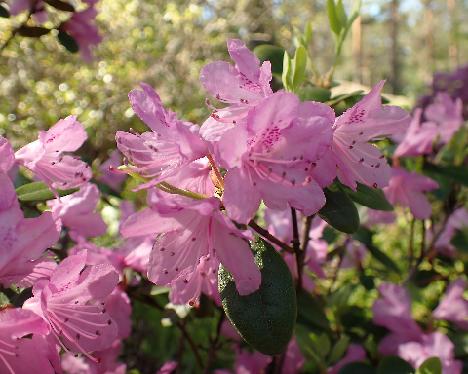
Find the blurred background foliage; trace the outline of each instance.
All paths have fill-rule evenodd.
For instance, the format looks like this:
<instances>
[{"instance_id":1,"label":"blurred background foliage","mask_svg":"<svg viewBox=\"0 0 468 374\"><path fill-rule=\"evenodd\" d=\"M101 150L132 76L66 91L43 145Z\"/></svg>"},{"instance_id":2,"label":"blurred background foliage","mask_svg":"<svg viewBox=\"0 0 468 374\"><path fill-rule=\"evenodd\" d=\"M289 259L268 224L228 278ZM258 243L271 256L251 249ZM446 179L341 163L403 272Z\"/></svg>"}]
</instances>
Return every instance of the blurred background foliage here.
<instances>
[{"instance_id":1,"label":"blurred background foliage","mask_svg":"<svg viewBox=\"0 0 468 374\"><path fill-rule=\"evenodd\" d=\"M70 54L59 44L53 32L38 39L15 38L0 55L0 134L7 136L16 148L35 138L37 130L50 127L60 118L74 113L86 127L91 138L83 153L88 160L105 160L110 149L115 148L114 134L117 129L143 129L130 108L127 97L128 92L140 82L145 81L156 87L164 102L187 119L200 123L208 112L204 102L205 96L198 83L200 68L209 61L227 58L225 43L227 38L240 37L252 46L269 42L290 50L296 30L303 30L307 22L312 23L313 35L309 47L315 69L324 73L333 61L333 46L326 11L326 1L228 0L205 1L103 0L98 5L99 12L98 19L103 41L95 51L95 61L86 65L77 54ZM462 18L468 4L466 0L368 0L363 2L361 16L353 25L346 41L334 79L351 81L368 86L381 79L387 79L387 92L409 96L409 104L430 82L433 71L453 69L468 58L468 27ZM0 18L0 44L7 38L12 27L21 20ZM52 28L55 20L53 15L48 22Z\"/></svg>"}]
</instances>

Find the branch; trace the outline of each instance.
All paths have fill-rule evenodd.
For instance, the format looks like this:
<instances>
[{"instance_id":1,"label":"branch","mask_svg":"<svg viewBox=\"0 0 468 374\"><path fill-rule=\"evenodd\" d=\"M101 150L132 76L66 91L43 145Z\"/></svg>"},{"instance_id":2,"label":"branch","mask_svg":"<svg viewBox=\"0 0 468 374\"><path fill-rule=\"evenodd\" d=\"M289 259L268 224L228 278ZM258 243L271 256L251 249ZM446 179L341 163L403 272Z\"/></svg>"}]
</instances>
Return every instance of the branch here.
<instances>
[{"instance_id":1,"label":"branch","mask_svg":"<svg viewBox=\"0 0 468 374\"><path fill-rule=\"evenodd\" d=\"M290 253L294 253L294 249L285 243L281 241L271 234L265 229L261 227L253 220L251 220L248 224L251 228L261 236L266 239L272 243L277 245L282 249Z\"/></svg>"}]
</instances>

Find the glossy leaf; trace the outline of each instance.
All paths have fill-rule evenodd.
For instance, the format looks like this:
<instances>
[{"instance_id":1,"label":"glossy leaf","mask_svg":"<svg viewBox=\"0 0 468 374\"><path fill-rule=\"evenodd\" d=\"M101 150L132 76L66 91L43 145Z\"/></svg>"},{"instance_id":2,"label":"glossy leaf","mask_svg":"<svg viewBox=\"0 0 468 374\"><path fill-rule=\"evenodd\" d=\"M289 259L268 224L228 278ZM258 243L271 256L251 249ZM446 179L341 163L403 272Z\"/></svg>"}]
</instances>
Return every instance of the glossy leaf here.
<instances>
[{"instance_id":1,"label":"glossy leaf","mask_svg":"<svg viewBox=\"0 0 468 374\"><path fill-rule=\"evenodd\" d=\"M437 357L432 357L427 359L426 359L417 370L416 373L419 374L442 374L442 367L440 359Z\"/></svg>"},{"instance_id":2,"label":"glossy leaf","mask_svg":"<svg viewBox=\"0 0 468 374\"><path fill-rule=\"evenodd\" d=\"M305 75L307 63L307 51L303 46L299 46L295 51L295 55L292 62L293 73L291 79L293 92L302 84L305 79Z\"/></svg>"},{"instance_id":3,"label":"glossy leaf","mask_svg":"<svg viewBox=\"0 0 468 374\"><path fill-rule=\"evenodd\" d=\"M64 31L60 30L57 37L59 41L69 52L74 53L78 52L79 50L79 46L77 42L76 42L74 38Z\"/></svg>"},{"instance_id":4,"label":"glossy leaf","mask_svg":"<svg viewBox=\"0 0 468 374\"><path fill-rule=\"evenodd\" d=\"M381 189L372 188L358 182L356 192L346 187L343 187L350 198L357 203L361 205L369 207L376 210L391 211L393 210L393 206L389 203Z\"/></svg>"},{"instance_id":5,"label":"glossy leaf","mask_svg":"<svg viewBox=\"0 0 468 374\"><path fill-rule=\"evenodd\" d=\"M408 362L397 356L385 356L380 362L377 369L377 374L392 374L396 373L403 374L412 374L416 371L414 369Z\"/></svg>"},{"instance_id":6,"label":"glossy leaf","mask_svg":"<svg viewBox=\"0 0 468 374\"><path fill-rule=\"evenodd\" d=\"M272 68L272 73L276 74L281 76L283 69L283 61L285 50L278 46L267 44L262 44L254 48L254 52L261 62L266 61L270 61Z\"/></svg>"},{"instance_id":7,"label":"glossy leaf","mask_svg":"<svg viewBox=\"0 0 468 374\"><path fill-rule=\"evenodd\" d=\"M374 368L367 364L362 362L354 362L346 365L339 370L338 374L376 374L376 372Z\"/></svg>"},{"instance_id":8,"label":"glossy leaf","mask_svg":"<svg viewBox=\"0 0 468 374\"><path fill-rule=\"evenodd\" d=\"M58 0L44 0L46 3L55 8L62 11L70 12L74 12L75 10L74 6L64 1Z\"/></svg>"},{"instance_id":9,"label":"glossy leaf","mask_svg":"<svg viewBox=\"0 0 468 374\"><path fill-rule=\"evenodd\" d=\"M18 34L24 37L28 37L37 38L47 34L52 30L47 28L36 26L30 26L22 25L18 30Z\"/></svg>"},{"instance_id":10,"label":"glossy leaf","mask_svg":"<svg viewBox=\"0 0 468 374\"><path fill-rule=\"evenodd\" d=\"M244 339L255 349L264 354L273 355L282 353L286 348L291 338L296 318L296 296L292 276L287 266L280 255L272 246L261 239L257 239L252 247L255 253L255 261L261 272L262 282L258 291L246 296L239 296L233 278L224 267L220 266L218 277L218 286L224 311L233 325Z\"/></svg>"},{"instance_id":11,"label":"glossy leaf","mask_svg":"<svg viewBox=\"0 0 468 374\"><path fill-rule=\"evenodd\" d=\"M327 0L327 13L331 29L332 29L333 33L337 36L339 35L343 26L342 25L338 16L335 1L333 0Z\"/></svg>"},{"instance_id":12,"label":"glossy leaf","mask_svg":"<svg viewBox=\"0 0 468 374\"><path fill-rule=\"evenodd\" d=\"M333 191L329 189L325 189L326 203L324 207L319 212L320 217L336 229L343 232L351 234L358 230L360 223L357 209L346 193L340 190Z\"/></svg>"},{"instance_id":13,"label":"glossy leaf","mask_svg":"<svg viewBox=\"0 0 468 374\"><path fill-rule=\"evenodd\" d=\"M303 101L312 101L325 102L330 99L331 93L331 91L327 89L321 87L311 86L307 86L302 88L298 91L298 94L299 98Z\"/></svg>"}]
</instances>

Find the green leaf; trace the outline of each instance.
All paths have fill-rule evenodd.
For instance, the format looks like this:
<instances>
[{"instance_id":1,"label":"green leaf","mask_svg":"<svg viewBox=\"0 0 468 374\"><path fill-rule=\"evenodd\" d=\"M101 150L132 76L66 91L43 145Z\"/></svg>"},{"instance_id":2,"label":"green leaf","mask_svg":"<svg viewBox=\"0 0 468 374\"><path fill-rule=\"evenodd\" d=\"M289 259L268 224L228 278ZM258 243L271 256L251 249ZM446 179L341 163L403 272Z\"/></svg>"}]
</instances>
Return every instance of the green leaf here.
<instances>
[{"instance_id":1,"label":"green leaf","mask_svg":"<svg viewBox=\"0 0 468 374\"><path fill-rule=\"evenodd\" d=\"M310 21L306 23L304 31L303 36L304 47L307 47L308 43L309 45L312 40L313 32L312 21L311 23Z\"/></svg>"},{"instance_id":2,"label":"green leaf","mask_svg":"<svg viewBox=\"0 0 468 374\"><path fill-rule=\"evenodd\" d=\"M319 216L336 229L343 232L351 234L358 230L360 223L357 209L346 193L340 190L333 191L329 189L325 189L326 203L324 207L319 212Z\"/></svg>"},{"instance_id":3,"label":"green leaf","mask_svg":"<svg viewBox=\"0 0 468 374\"><path fill-rule=\"evenodd\" d=\"M302 46L300 46L296 49L294 58L292 62L292 68L293 72L291 81L293 90L294 91L302 84L305 79L305 75L307 63L307 50Z\"/></svg>"},{"instance_id":4,"label":"green leaf","mask_svg":"<svg viewBox=\"0 0 468 374\"><path fill-rule=\"evenodd\" d=\"M55 8L62 11L70 12L74 12L75 10L75 8L70 4L64 1L58 0L44 0L46 3Z\"/></svg>"},{"instance_id":5,"label":"green leaf","mask_svg":"<svg viewBox=\"0 0 468 374\"><path fill-rule=\"evenodd\" d=\"M437 357L431 357L427 359L426 359L417 370L416 373L419 374L442 374L442 367L440 359Z\"/></svg>"},{"instance_id":6,"label":"green leaf","mask_svg":"<svg viewBox=\"0 0 468 374\"><path fill-rule=\"evenodd\" d=\"M327 89L321 87L311 86L307 86L301 88L298 93L299 98L303 101L312 101L325 102L330 99L331 93L331 91Z\"/></svg>"},{"instance_id":7,"label":"green leaf","mask_svg":"<svg viewBox=\"0 0 468 374\"><path fill-rule=\"evenodd\" d=\"M392 211L393 207L388 201L385 196L382 190L374 188L369 187L366 185L357 182L357 189L358 190L354 191L347 187L343 187L350 198L357 203L361 205L369 207L373 209L387 211Z\"/></svg>"},{"instance_id":8,"label":"green leaf","mask_svg":"<svg viewBox=\"0 0 468 374\"><path fill-rule=\"evenodd\" d=\"M330 25L331 28L333 33L337 36L340 34L342 27L340 20L338 16L336 7L335 2L334 0L327 0L327 12Z\"/></svg>"},{"instance_id":9,"label":"green leaf","mask_svg":"<svg viewBox=\"0 0 468 374\"><path fill-rule=\"evenodd\" d=\"M25 184L17 188L16 191L18 198L21 202L34 202L45 201L50 200L55 198L54 194L45 183L41 182L30 182L32 183ZM57 190L58 196L65 196L77 191L79 189L71 189L67 190Z\"/></svg>"},{"instance_id":10,"label":"green leaf","mask_svg":"<svg viewBox=\"0 0 468 374\"><path fill-rule=\"evenodd\" d=\"M416 371L414 369L408 362L397 356L385 356L380 362L377 369L377 374L396 374L394 373L403 374L412 374Z\"/></svg>"},{"instance_id":11,"label":"green leaf","mask_svg":"<svg viewBox=\"0 0 468 374\"><path fill-rule=\"evenodd\" d=\"M22 36L27 37L37 38L47 34L51 31L51 29L35 26L30 26L22 25L18 30L18 34Z\"/></svg>"},{"instance_id":12,"label":"green leaf","mask_svg":"<svg viewBox=\"0 0 468 374\"><path fill-rule=\"evenodd\" d=\"M333 347L330 353L329 360L332 364L333 363L337 362L341 357L343 357L349 345L349 341L350 341L349 337L345 335L341 335L339 339Z\"/></svg>"},{"instance_id":13,"label":"green leaf","mask_svg":"<svg viewBox=\"0 0 468 374\"><path fill-rule=\"evenodd\" d=\"M468 186L468 175L467 170L465 166L440 166L432 164L426 163L423 168L428 171L450 178L452 181Z\"/></svg>"},{"instance_id":14,"label":"green leaf","mask_svg":"<svg viewBox=\"0 0 468 374\"><path fill-rule=\"evenodd\" d=\"M323 305L314 297L305 291L302 290L297 293L298 314L297 318L297 322L309 328L314 330L327 331L331 331L330 324L326 316Z\"/></svg>"},{"instance_id":15,"label":"green leaf","mask_svg":"<svg viewBox=\"0 0 468 374\"><path fill-rule=\"evenodd\" d=\"M330 338L325 334L323 333L319 335L312 333L309 334L309 339L311 340L312 346L314 350L322 359L326 357L330 350L331 346Z\"/></svg>"},{"instance_id":16,"label":"green leaf","mask_svg":"<svg viewBox=\"0 0 468 374\"><path fill-rule=\"evenodd\" d=\"M464 229L460 230L456 230L455 234L451 240L451 244L453 245L458 249L462 251L468 251L468 229Z\"/></svg>"},{"instance_id":17,"label":"green leaf","mask_svg":"<svg viewBox=\"0 0 468 374\"><path fill-rule=\"evenodd\" d=\"M344 25L348 25L348 21L345 10L343 4L342 0L338 0L335 7L337 16L341 25L346 26Z\"/></svg>"},{"instance_id":18,"label":"green leaf","mask_svg":"<svg viewBox=\"0 0 468 374\"><path fill-rule=\"evenodd\" d=\"M3 4L0 4L0 17L3 18L9 18L10 16L10 14L7 8L5 8Z\"/></svg>"},{"instance_id":19,"label":"green leaf","mask_svg":"<svg viewBox=\"0 0 468 374\"><path fill-rule=\"evenodd\" d=\"M69 52L74 53L78 52L79 50L79 46L75 39L69 34L64 31L60 30L57 37L60 44L66 48Z\"/></svg>"},{"instance_id":20,"label":"green leaf","mask_svg":"<svg viewBox=\"0 0 468 374\"><path fill-rule=\"evenodd\" d=\"M272 73L282 76L281 75L283 71L283 61L285 50L278 46L267 44L262 44L254 48L253 53L258 57L261 62L266 61L270 61L272 68Z\"/></svg>"},{"instance_id":21,"label":"green leaf","mask_svg":"<svg viewBox=\"0 0 468 374\"><path fill-rule=\"evenodd\" d=\"M374 368L365 363L359 362L354 362L346 365L339 370L338 374L374 374L376 373Z\"/></svg>"},{"instance_id":22,"label":"green leaf","mask_svg":"<svg viewBox=\"0 0 468 374\"><path fill-rule=\"evenodd\" d=\"M287 347L292 335L296 317L296 296L292 276L281 256L270 244L258 238L252 246L255 253L255 261L261 272L262 279L260 288L250 295L242 296L238 294L233 278L221 264L218 275L218 287L220 294L223 308L227 316L242 337L255 349L264 354L273 355L282 353Z\"/></svg>"},{"instance_id":23,"label":"green leaf","mask_svg":"<svg viewBox=\"0 0 468 374\"><path fill-rule=\"evenodd\" d=\"M290 72L292 69L291 64L291 60L287 51L284 52L283 61L282 77L282 81L284 88L288 91L290 91L291 86L290 77Z\"/></svg>"}]
</instances>

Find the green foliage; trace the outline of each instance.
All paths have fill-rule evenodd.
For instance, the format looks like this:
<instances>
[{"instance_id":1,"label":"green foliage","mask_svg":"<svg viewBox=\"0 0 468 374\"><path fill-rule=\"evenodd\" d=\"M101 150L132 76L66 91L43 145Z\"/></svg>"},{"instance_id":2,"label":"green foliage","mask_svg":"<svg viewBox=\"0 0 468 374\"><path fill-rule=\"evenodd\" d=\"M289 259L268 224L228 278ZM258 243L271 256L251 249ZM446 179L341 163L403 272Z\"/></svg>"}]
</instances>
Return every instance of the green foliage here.
<instances>
[{"instance_id":1,"label":"green foliage","mask_svg":"<svg viewBox=\"0 0 468 374\"><path fill-rule=\"evenodd\" d=\"M357 203L361 205L369 207L373 209L387 211L392 211L393 207L387 200L382 190L374 188L369 187L360 183L357 183L357 189L358 190L354 191L347 187L343 187L350 198Z\"/></svg>"},{"instance_id":2,"label":"green foliage","mask_svg":"<svg viewBox=\"0 0 468 374\"><path fill-rule=\"evenodd\" d=\"M442 374L442 365L440 359L437 357L432 357L425 360L418 369L417 368L416 374Z\"/></svg>"},{"instance_id":3,"label":"green foliage","mask_svg":"<svg viewBox=\"0 0 468 374\"><path fill-rule=\"evenodd\" d=\"M348 364L343 367L339 370L338 374L376 374L376 371L369 365L365 363L358 362L355 362Z\"/></svg>"},{"instance_id":4,"label":"green foliage","mask_svg":"<svg viewBox=\"0 0 468 374\"><path fill-rule=\"evenodd\" d=\"M319 213L320 217L336 229L343 232L350 234L358 230L360 224L358 211L353 203L349 198L346 193L339 189L333 190L329 189L325 189L326 203L324 207L320 209Z\"/></svg>"},{"instance_id":5,"label":"green foliage","mask_svg":"<svg viewBox=\"0 0 468 374\"><path fill-rule=\"evenodd\" d=\"M73 37L66 32L62 30L59 30L57 37L61 45L65 47L70 53L75 53L79 51L79 47L77 43Z\"/></svg>"},{"instance_id":6,"label":"green foliage","mask_svg":"<svg viewBox=\"0 0 468 374\"><path fill-rule=\"evenodd\" d=\"M282 353L288 344L293 332L296 316L296 299L294 287L290 271L282 258L270 244L258 238L252 247L255 253L255 261L261 272L262 280L260 288L252 294L245 296L239 295L232 277L224 267L220 266L218 277L218 286L224 311L241 336L255 349L265 354L273 355Z\"/></svg>"},{"instance_id":7,"label":"green foliage","mask_svg":"<svg viewBox=\"0 0 468 374\"><path fill-rule=\"evenodd\" d=\"M402 374L413 374L415 371L413 367L406 361L399 357L395 356L385 356L380 362L377 369L377 374L393 374L397 373Z\"/></svg>"},{"instance_id":8,"label":"green foliage","mask_svg":"<svg viewBox=\"0 0 468 374\"><path fill-rule=\"evenodd\" d=\"M16 191L18 198L21 202L38 202L50 200L55 198L54 194L45 183L41 182L32 182L23 185L17 188ZM69 189L67 190L57 190L57 194L60 196L65 196L77 191L79 189Z\"/></svg>"},{"instance_id":9,"label":"green foliage","mask_svg":"<svg viewBox=\"0 0 468 374\"><path fill-rule=\"evenodd\" d=\"M272 73L281 76L283 69L283 57L285 52L283 48L273 45L267 44L263 44L255 47L253 51L258 58L261 62L266 61L270 61L272 69Z\"/></svg>"}]
</instances>

